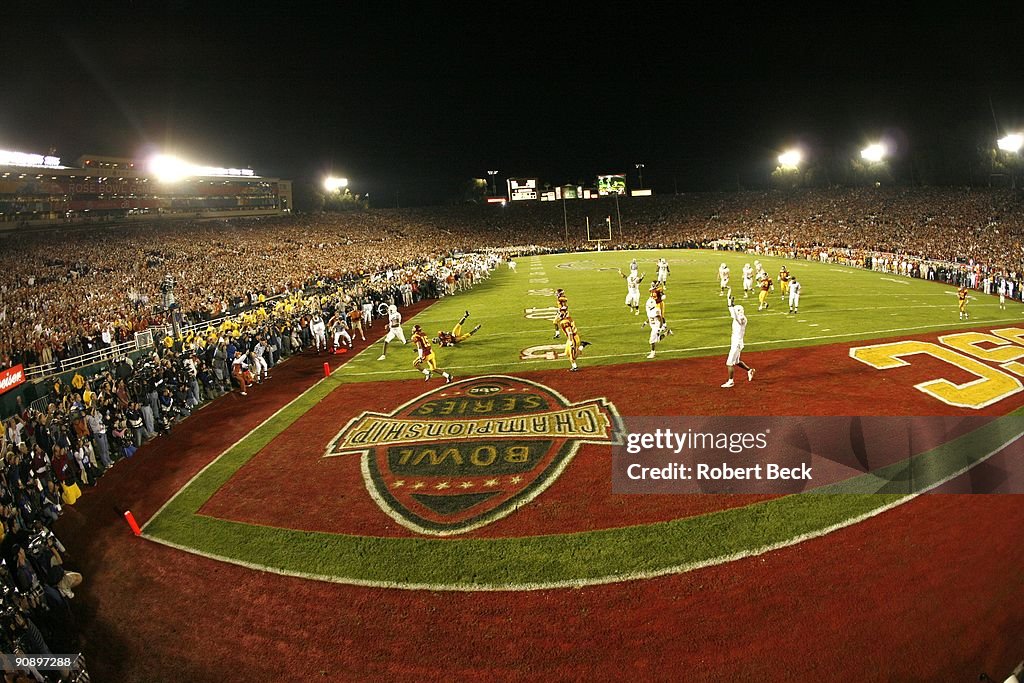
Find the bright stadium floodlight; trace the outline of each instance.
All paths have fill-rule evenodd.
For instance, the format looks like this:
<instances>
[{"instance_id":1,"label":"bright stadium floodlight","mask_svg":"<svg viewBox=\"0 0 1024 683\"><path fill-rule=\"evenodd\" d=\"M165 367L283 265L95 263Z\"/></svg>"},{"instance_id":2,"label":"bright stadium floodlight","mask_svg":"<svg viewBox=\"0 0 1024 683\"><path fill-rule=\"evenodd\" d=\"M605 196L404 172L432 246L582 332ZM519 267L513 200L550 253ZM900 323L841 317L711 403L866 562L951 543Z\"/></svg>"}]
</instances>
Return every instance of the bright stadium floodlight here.
<instances>
[{"instance_id":1,"label":"bright stadium floodlight","mask_svg":"<svg viewBox=\"0 0 1024 683\"><path fill-rule=\"evenodd\" d=\"M1012 153L1019 153L1022 147L1024 147L1024 136L1020 133L1013 133L1005 136L997 141L998 148L1001 150Z\"/></svg>"},{"instance_id":2,"label":"bright stadium floodlight","mask_svg":"<svg viewBox=\"0 0 1024 683\"><path fill-rule=\"evenodd\" d=\"M336 192L348 186L348 179L331 176L329 176L324 179L323 184L324 189L329 192Z\"/></svg>"},{"instance_id":3,"label":"bright stadium floodlight","mask_svg":"<svg viewBox=\"0 0 1024 683\"><path fill-rule=\"evenodd\" d=\"M880 143L873 143L861 151L861 157L868 162L876 163L883 160L887 151L884 145Z\"/></svg>"},{"instance_id":4,"label":"bright stadium floodlight","mask_svg":"<svg viewBox=\"0 0 1024 683\"><path fill-rule=\"evenodd\" d=\"M149 160L149 170L159 182L166 183L171 183L179 181L190 175L190 165L182 160L170 155L157 154Z\"/></svg>"},{"instance_id":5,"label":"bright stadium floodlight","mask_svg":"<svg viewBox=\"0 0 1024 683\"><path fill-rule=\"evenodd\" d=\"M781 166L794 168L798 167L802 160L802 154L800 150L796 149L791 149L786 151L778 156L778 161Z\"/></svg>"}]
</instances>

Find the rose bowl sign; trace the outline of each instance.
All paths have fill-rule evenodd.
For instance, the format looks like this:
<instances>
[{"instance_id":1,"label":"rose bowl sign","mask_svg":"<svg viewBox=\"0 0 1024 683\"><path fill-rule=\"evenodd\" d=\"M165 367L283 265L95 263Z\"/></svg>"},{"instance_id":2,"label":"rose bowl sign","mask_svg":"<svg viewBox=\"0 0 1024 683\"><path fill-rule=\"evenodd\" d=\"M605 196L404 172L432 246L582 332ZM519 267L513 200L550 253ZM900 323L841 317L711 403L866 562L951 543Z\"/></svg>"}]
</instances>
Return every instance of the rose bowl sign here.
<instances>
[{"instance_id":1,"label":"rose bowl sign","mask_svg":"<svg viewBox=\"0 0 1024 683\"><path fill-rule=\"evenodd\" d=\"M501 519L541 494L555 481L571 461L582 443L617 444L621 421L612 404L602 398L573 403L548 387L523 379L504 376L484 376L445 385L397 408L392 414L366 412L351 420L330 443L325 456L360 455L364 481L371 496L388 515L404 526L419 533L441 536L463 533Z\"/></svg>"}]
</instances>

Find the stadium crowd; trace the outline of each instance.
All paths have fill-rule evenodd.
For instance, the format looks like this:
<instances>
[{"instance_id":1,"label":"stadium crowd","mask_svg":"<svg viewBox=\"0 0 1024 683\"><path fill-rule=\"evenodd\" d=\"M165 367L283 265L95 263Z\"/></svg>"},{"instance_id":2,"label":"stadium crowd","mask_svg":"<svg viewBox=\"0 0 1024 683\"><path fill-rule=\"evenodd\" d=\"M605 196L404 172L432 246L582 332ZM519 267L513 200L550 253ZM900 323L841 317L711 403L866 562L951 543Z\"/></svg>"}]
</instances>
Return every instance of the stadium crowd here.
<instances>
[{"instance_id":1,"label":"stadium crowd","mask_svg":"<svg viewBox=\"0 0 1024 683\"><path fill-rule=\"evenodd\" d=\"M561 203L524 203L506 207L472 206L356 212L344 214L92 229L65 235L51 232L25 233L5 238L0 271L0 366L48 363L130 339L133 333L164 322L159 284L164 274L172 274L179 284L174 296L188 321L209 320L328 281L355 281L372 274L400 271L404 265L488 246L497 248L528 244L554 249L585 249L593 246L580 226L586 216L596 227L610 215L617 228L615 208L607 200L570 202L572 231L565 228ZM889 254L888 260L946 264L933 277L956 283L975 270L974 287L982 288L985 278L1005 277L1017 283L1024 277L1023 223L1019 195L1006 190L862 188L781 193L746 192L621 199L622 237L613 241L615 248L706 245L727 238L745 238L763 252L832 259L853 265L867 265L873 255ZM419 286L418 275L408 273L404 284Z\"/></svg>"},{"instance_id":2,"label":"stadium crowd","mask_svg":"<svg viewBox=\"0 0 1024 683\"><path fill-rule=\"evenodd\" d=\"M34 232L5 237L0 264L0 367L49 363L111 347L148 328L162 331L153 352L135 361L110 355L107 370L53 383L43 408L19 403L0 433L0 623L3 652L77 652L73 614L68 605L82 576L65 567L66 551L49 528L64 508L145 442L166 433L203 403L237 388L243 395L251 382L268 381L272 367L292 354L354 342L390 304L406 307L421 299L453 294L488 276L505 254L593 248L584 231L567 231L562 205L534 202L519 207L468 206L106 228L70 233ZM622 200L623 235L613 247L740 246L762 253L821 260L991 289L1001 278L1016 284L1012 294L1019 299L1024 271L1023 224L1017 194L970 190L863 190L743 193ZM159 285L166 274L176 279L174 314L185 331L179 338L162 335L168 320ZM609 200L573 203L573 223L601 224L612 208Z\"/></svg>"}]
</instances>

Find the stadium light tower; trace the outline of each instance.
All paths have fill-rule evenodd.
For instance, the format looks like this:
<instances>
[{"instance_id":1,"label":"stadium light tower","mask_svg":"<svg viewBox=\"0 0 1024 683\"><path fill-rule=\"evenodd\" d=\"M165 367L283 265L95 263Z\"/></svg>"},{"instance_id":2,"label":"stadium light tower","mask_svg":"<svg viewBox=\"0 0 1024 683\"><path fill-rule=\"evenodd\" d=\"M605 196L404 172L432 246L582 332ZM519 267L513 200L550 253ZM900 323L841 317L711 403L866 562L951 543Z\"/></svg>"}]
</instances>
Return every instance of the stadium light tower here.
<instances>
[{"instance_id":1,"label":"stadium light tower","mask_svg":"<svg viewBox=\"0 0 1024 683\"><path fill-rule=\"evenodd\" d=\"M323 184L324 189L328 192L337 192L348 186L348 178L329 176L324 179Z\"/></svg>"},{"instance_id":2,"label":"stadium light tower","mask_svg":"<svg viewBox=\"0 0 1024 683\"><path fill-rule=\"evenodd\" d=\"M884 145L880 143L874 143L869 145L861 151L861 158L871 163L877 163L881 161L885 158L887 151Z\"/></svg>"},{"instance_id":3,"label":"stadium light tower","mask_svg":"<svg viewBox=\"0 0 1024 683\"><path fill-rule=\"evenodd\" d=\"M491 184L491 196L496 196L496 175L500 172L497 170L488 170L487 172L490 178Z\"/></svg>"},{"instance_id":4,"label":"stadium light tower","mask_svg":"<svg viewBox=\"0 0 1024 683\"><path fill-rule=\"evenodd\" d=\"M1017 168L1020 160L1019 156L1024 143L1024 134L1018 133L1011 133L997 140L997 147L1009 155L1014 155L1018 158L1012 160L1008 165L1011 172L1011 186L1013 190L1017 188L1016 182Z\"/></svg>"},{"instance_id":5,"label":"stadium light tower","mask_svg":"<svg viewBox=\"0 0 1024 683\"><path fill-rule=\"evenodd\" d=\"M179 181L190 175L191 167L188 163L171 155L159 154L152 157L149 162L149 170L160 183L171 183Z\"/></svg>"},{"instance_id":6,"label":"stadium light tower","mask_svg":"<svg viewBox=\"0 0 1024 683\"><path fill-rule=\"evenodd\" d=\"M778 156L779 165L785 168L797 168L802 161L802 154L800 150L796 149L791 149L786 151Z\"/></svg>"},{"instance_id":7,"label":"stadium light tower","mask_svg":"<svg viewBox=\"0 0 1024 683\"><path fill-rule=\"evenodd\" d=\"M639 178L638 179L639 189L643 189L643 169L645 168L645 164L641 162L635 164L635 168L637 169Z\"/></svg>"},{"instance_id":8,"label":"stadium light tower","mask_svg":"<svg viewBox=\"0 0 1024 683\"><path fill-rule=\"evenodd\" d=\"M1024 134L1018 133L1011 133L998 140L997 143L999 149L1011 153L1019 153L1022 147L1024 147Z\"/></svg>"}]
</instances>

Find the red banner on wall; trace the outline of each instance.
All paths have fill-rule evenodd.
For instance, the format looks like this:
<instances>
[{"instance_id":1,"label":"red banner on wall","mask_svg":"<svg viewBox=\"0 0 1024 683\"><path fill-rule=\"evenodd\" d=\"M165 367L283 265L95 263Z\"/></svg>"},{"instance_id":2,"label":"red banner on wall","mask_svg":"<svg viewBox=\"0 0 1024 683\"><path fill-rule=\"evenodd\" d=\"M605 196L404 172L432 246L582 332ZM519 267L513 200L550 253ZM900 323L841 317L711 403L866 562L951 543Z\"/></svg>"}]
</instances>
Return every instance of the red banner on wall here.
<instances>
[{"instance_id":1,"label":"red banner on wall","mask_svg":"<svg viewBox=\"0 0 1024 683\"><path fill-rule=\"evenodd\" d=\"M25 375L23 365L20 364L0 372L0 394L4 393L17 387L25 381Z\"/></svg>"}]
</instances>

